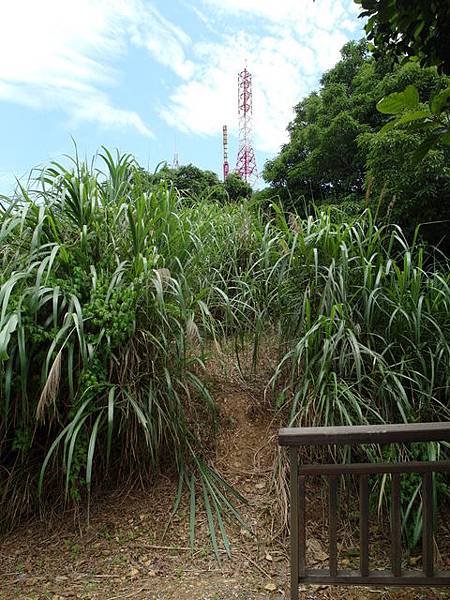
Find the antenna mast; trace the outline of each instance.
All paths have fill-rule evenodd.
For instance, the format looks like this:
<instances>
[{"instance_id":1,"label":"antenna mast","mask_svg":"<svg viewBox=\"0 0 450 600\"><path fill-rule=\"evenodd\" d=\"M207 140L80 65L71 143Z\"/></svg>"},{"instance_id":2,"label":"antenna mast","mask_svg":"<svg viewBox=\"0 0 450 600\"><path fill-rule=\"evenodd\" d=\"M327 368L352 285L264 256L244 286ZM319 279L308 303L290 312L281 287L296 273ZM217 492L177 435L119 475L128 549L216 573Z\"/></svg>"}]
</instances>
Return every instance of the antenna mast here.
<instances>
[{"instance_id":1,"label":"antenna mast","mask_svg":"<svg viewBox=\"0 0 450 600\"><path fill-rule=\"evenodd\" d=\"M252 181L258 177L255 155L251 140L252 126L252 76L245 66L243 71L238 74L238 107L239 129L239 146L236 165L236 171L241 176L244 181L248 182Z\"/></svg>"},{"instance_id":2,"label":"antenna mast","mask_svg":"<svg viewBox=\"0 0 450 600\"><path fill-rule=\"evenodd\" d=\"M172 169L178 169L179 167L179 162L177 146L177 139L175 135L174 142L174 152L172 164Z\"/></svg>"},{"instance_id":3,"label":"antenna mast","mask_svg":"<svg viewBox=\"0 0 450 600\"><path fill-rule=\"evenodd\" d=\"M223 178L225 182L229 172L228 151L228 142L227 125L223 125Z\"/></svg>"}]
</instances>

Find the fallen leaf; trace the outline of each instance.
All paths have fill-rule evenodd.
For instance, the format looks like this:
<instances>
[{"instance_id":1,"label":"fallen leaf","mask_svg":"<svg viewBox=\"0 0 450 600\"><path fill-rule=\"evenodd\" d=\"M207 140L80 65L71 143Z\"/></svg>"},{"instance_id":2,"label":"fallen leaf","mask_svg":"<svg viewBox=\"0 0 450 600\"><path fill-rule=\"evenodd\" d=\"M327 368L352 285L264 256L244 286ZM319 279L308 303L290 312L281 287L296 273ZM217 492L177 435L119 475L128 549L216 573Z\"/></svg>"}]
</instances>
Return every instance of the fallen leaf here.
<instances>
[{"instance_id":1,"label":"fallen leaf","mask_svg":"<svg viewBox=\"0 0 450 600\"><path fill-rule=\"evenodd\" d=\"M264 587L265 590L270 591L276 591L277 589L277 588L276 584L272 582L268 582Z\"/></svg>"},{"instance_id":2,"label":"fallen leaf","mask_svg":"<svg viewBox=\"0 0 450 600\"><path fill-rule=\"evenodd\" d=\"M320 541L314 538L309 538L307 541L307 552L312 556L315 561L322 562L326 561L328 559L328 555L323 549Z\"/></svg>"},{"instance_id":3,"label":"fallen leaf","mask_svg":"<svg viewBox=\"0 0 450 600\"><path fill-rule=\"evenodd\" d=\"M241 528L240 533L243 537L252 537L252 535L247 529Z\"/></svg>"},{"instance_id":4,"label":"fallen leaf","mask_svg":"<svg viewBox=\"0 0 450 600\"><path fill-rule=\"evenodd\" d=\"M130 577L134 577L138 575L139 574L139 570L137 568L133 567L130 570L129 575Z\"/></svg>"}]
</instances>

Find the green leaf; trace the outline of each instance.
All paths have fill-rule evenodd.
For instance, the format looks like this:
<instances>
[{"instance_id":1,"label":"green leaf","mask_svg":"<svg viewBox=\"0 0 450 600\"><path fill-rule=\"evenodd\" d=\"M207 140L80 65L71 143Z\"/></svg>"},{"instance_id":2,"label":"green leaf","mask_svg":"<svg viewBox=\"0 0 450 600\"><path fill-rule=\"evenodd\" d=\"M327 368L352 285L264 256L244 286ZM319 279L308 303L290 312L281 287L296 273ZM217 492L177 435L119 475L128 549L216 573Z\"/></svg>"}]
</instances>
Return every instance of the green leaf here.
<instances>
[{"instance_id":1,"label":"green leaf","mask_svg":"<svg viewBox=\"0 0 450 600\"><path fill-rule=\"evenodd\" d=\"M107 463L109 466L110 456L112 443L112 439L114 416L114 412L115 390L115 385L110 390L108 396L108 414L107 437Z\"/></svg>"},{"instance_id":2,"label":"green leaf","mask_svg":"<svg viewBox=\"0 0 450 600\"><path fill-rule=\"evenodd\" d=\"M4 327L0 331L0 361L6 360L9 358L8 351L8 346L11 336L15 332L18 322L18 317L16 313L12 313L8 318Z\"/></svg>"},{"instance_id":3,"label":"green leaf","mask_svg":"<svg viewBox=\"0 0 450 600\"><path fill-rule=\"evenodd\" d=\"M404 99L406 108L413 109L417 107L419 103L419 95L418 91L416 87L412 85L408 85L403 92Z\"/></svg>"},{"instance_id":4,"label":"green leaf","mask_svg":"<svg viewBox=\"0 0 450 600\"><path fill-rule=\"evenodd\" d=\"M70 481L72 473L72 468L73 456L78 435L85 422L89 416L89 413L83 416L76 426L72 430L67 432L66 444L70 440L68 452L67 457L66 474L65 491L65 497L67 498L69 494L69 489Z\"/></svg>"},{"instance_id":5,"label":"green leaf","mask_svg":"<svg viewBox=\"0 0 450 600\"><path fill-rule=\"evenodd\" d=\"M419 102L419 95L417 90L414 85L409 85L401 92L395 92L381 99L376 106L378 111L385 114L398 114L407 109L412 109L416 108Z\"/></svg>"},{"instance_id":6,"label":"green leaf","mask_svg":"<svg viewBox=\"0 0 450 600\"><path fill-rule=\"evenodd\" d=\"M190 545L192 550L194 547L195 535L196 513L196 492L195 487L196 483L195 476L192 474L189 485L190 491L190 508L189 531Z\"/></svg>"},{"instance_id":7,"label":"green leaf","mask_svg":"<svg viewBox=\"0 0 450 600\"><path fill-rule=\"evenodd\" d=\"M86 485L89 495L90 493L91 485L94 454L97 436L99 425L103 415L101 412L97 417L94 424L91 434L89 442L87 457L86 470Z\"/></svg>"},{"instance_id":8,"label":"green leaf","mask_svg":"<svg viewBox=\"0 0 450 600\"><path fill-rule=\"evenodd\" d=\"M433 114L437 115L441 114L445 110L450 110L450 85L447 88L440 92L432 98L431 103L431 110Z\"/></svg>"},{"instance_id":9,"label":"green leaf","mask_svg":"<svg viewBox=\"0 0 450 600\"><path fill-rule=\"evenodd\" d=\"M385 125L383 127L380 131L384 132L388 131L399 125L410 123L415 121L419 121L429 117L429 110L420 110L418 111L410 112L398 118L394 119L390 121ZM420 123L419 126L420 129Z\"/></svg>"},{"instance_id":10,"label":"green leaf","mask_svg":"<svg viewBox=\"0 0 450 600\"><path fill-rule=\"evenodd\" d=\"M431 148L437 144L441 137L440 133L439 135L431 135L426 138L419 146L412 156L412 160L413 164L418 164L425 156Z\"/></svg>"},{"instance_id":11,"label":"green leaf","mask_svg":"<svg viewBox=\"0 0 450 600\"><path fill-rule=\"evenodd\" d=\"M216 536L214 520L209 499L208 494L207 488L204 480L202 478L202 484L203 496L204 504L207 516L208 527L209 533L211 540L212 548L218 562L220 562L219 550Z\"/></svg>"},{"instance_id":12,"label":"green leaf","mask_svg":"<svg viewBox=\"0 0 450 600\"><path fill-rule=\"evenodd\" d=\"M38 496L40 497L42 493L43 483L44 478L46 469L49 461L51 457L59 445L60 442L63 437L69 430L72 424L69 424L60 432L51 445L49 450L46 455L40 471L38 482Z\"/></svg>"}]
</instances>

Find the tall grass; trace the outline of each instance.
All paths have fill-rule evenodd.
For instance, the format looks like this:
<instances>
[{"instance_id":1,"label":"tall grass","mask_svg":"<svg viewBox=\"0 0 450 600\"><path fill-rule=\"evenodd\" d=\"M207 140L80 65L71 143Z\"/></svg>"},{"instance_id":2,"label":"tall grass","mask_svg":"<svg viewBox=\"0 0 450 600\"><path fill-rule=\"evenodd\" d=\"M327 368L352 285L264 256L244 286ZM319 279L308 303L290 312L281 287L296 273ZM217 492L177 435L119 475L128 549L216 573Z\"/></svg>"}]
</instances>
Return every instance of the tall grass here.
<instances>
[{"instance_id":1,"label":"tall grass","mask_svg":"<svg viewBox=\"0 0 450 600\"><path fill-rule=\"evenodd\" d=\"M416 240L408 241L398 227L390 225L377 226L368 210L361 218L340 222L323 212L302 220L292 214L287 218L274 206L276 236L270 237L280 249L276 263L258 273L253 272L253 286L265 292L251 296L257 322L272 323L278 332L280 358L270 383L273 398L288 426L358 425L376 423L424 422L450 419L450 272L448 260L431 249L425 249ZM404 530L409 547L415 546L420 537L422 517L419 478L405 477L402 484ZM431 444L389 448L365 447L364 452L369 460L406 458L433 459L447 451L445 445ZM442 500L450 488L439 475L435 481L435 496ZM376 482L380 508L383 504L389 489L384 478ZM355 459L348 447L341 460ZM263 264L267 254L262 253L259 264ZM248 303L246 290L243 295Z\"/></svg>"},{"instance_id":2,"label":"tall grass","mask_svg":"<svg viewBox=\"0 0 450 600\"><path fill-rule=\"evenodd\" d=\"M163 183L149 191L142 188L137 167L130 156L112 157L106 149L100 156L105 171L81 163L76 156L69 168L57 163L42 171L31 189L19 189L16 197L6 205L1 216L2 277L0 295L0 394L1 510L5 526L48 494L59 489L66 500L78 501L90 494L93 479L101 480L108 472L154 474L174 463L180 482L174 504L178 504L184 486L190 490L192 511L198 495L207 507L213 546L218 553L213 521L223 530L223 513L237 514L230 499L235 493L203 460L217 424L217 406L202 378L204 367L204 340L216 338L216 323L204 301L209 289L197 286L206 284L204 272L188 277L200 242L198 227L193 228L188 213L181 215L177 193ZM195 519L191 519L191 536L193 540ZM224 532L225 548L230 549Z\"/></svg>"},{"instance_id":3,"label":"tall grass","mask_svg":"<svg viewBox=\"0 0 450 600\"><path fill-rule=\"evenodd\" d=\"M447 420L450 379L450 278L448 261L414 241L408 242L398 227L376 224L369 211L357 219L324 212L302 219L274 205L269 213L250 203L219 205L206 200L188 201L163 182L149 188L132 156L112 156L105 148L94 163L89 166L75 157L69 166L54 163L43 170L27 189L19 188L13 199L3 199L0 220L1 271L0 306L0 474L2 519L7 526L45 497L77 502L89 498L93 484L113 475L155 476L173 464L180 479L173 506L176 510L185 489L191 498L190 538L193 543L198 502L206 509L213 548L218 555L219 538L229 553L224 518L240 518L234 503L239 495L209 466L208 457L218 425L218 410L206 371L208 356L223 340L234 339L236 350L251 342L255 369L262 345L271 344L280 356L268 389L285 425L328 425ZM411 546L420 531L420 495L413 489L414 502L403 506ZM446 448L417 446L410 451L415 454L444 452ZM377 459L377 449L366 448L370 459ZM380 484L381 500L387 488Z\"/></svg>"}]
</instances>

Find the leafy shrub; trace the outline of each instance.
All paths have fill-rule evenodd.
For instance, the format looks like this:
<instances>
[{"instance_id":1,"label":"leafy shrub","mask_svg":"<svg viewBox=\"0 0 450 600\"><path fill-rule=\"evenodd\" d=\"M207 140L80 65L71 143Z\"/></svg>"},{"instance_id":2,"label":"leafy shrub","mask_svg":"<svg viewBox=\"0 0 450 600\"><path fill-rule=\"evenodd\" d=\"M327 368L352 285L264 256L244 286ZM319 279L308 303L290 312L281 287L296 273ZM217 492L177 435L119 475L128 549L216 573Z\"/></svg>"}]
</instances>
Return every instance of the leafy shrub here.
<instances>
[{"instance_id":1,"label":"leafy shrub","mask_svg":"<svg viewBox=\"0 0 450 600\"><path fill-rule=\"evenodd\" d=\"M227 177L224 183L224 188L228 196L228 199L232 201L236 201L250 198L252 193L252 189L250 185L240 177L240 175L236 173L230 173Z\"/></svg>"},{"instance_id":2,"label":"leafy shrub","mask_svg":"<svg viewBox=\"0 0 450 600\"><path fill-rule=\"evenodd\" d=\"M448 235L450 218L450 169L448 165L449 151L444 149L431 150L418 164L413 158L414 151L420 144L421 136L411 132L397 129L365 137L360 141L368 146L368 178L371 188L371 202L374 207L380 202L380 214L392 221L400 224L409 235L413 234L417 226L422 223L421 232L425 239L436 244L440 244L444 249L449 250L450 239Z\"/></svg>"},{"instance_id":3,"label":"leafy shrub","mask_svg":"<svg viewBox=\"0 0 450 600\"><path fill-rule=\"evenodd\" d=\"M320 205L317 209L318 212L325 212L329 214L333 222L337 222L361 215L364 211L366 207L366 200L360 197L356 194L351 194L340 199L334 203Z\"/></svg>"}]
</instances>

